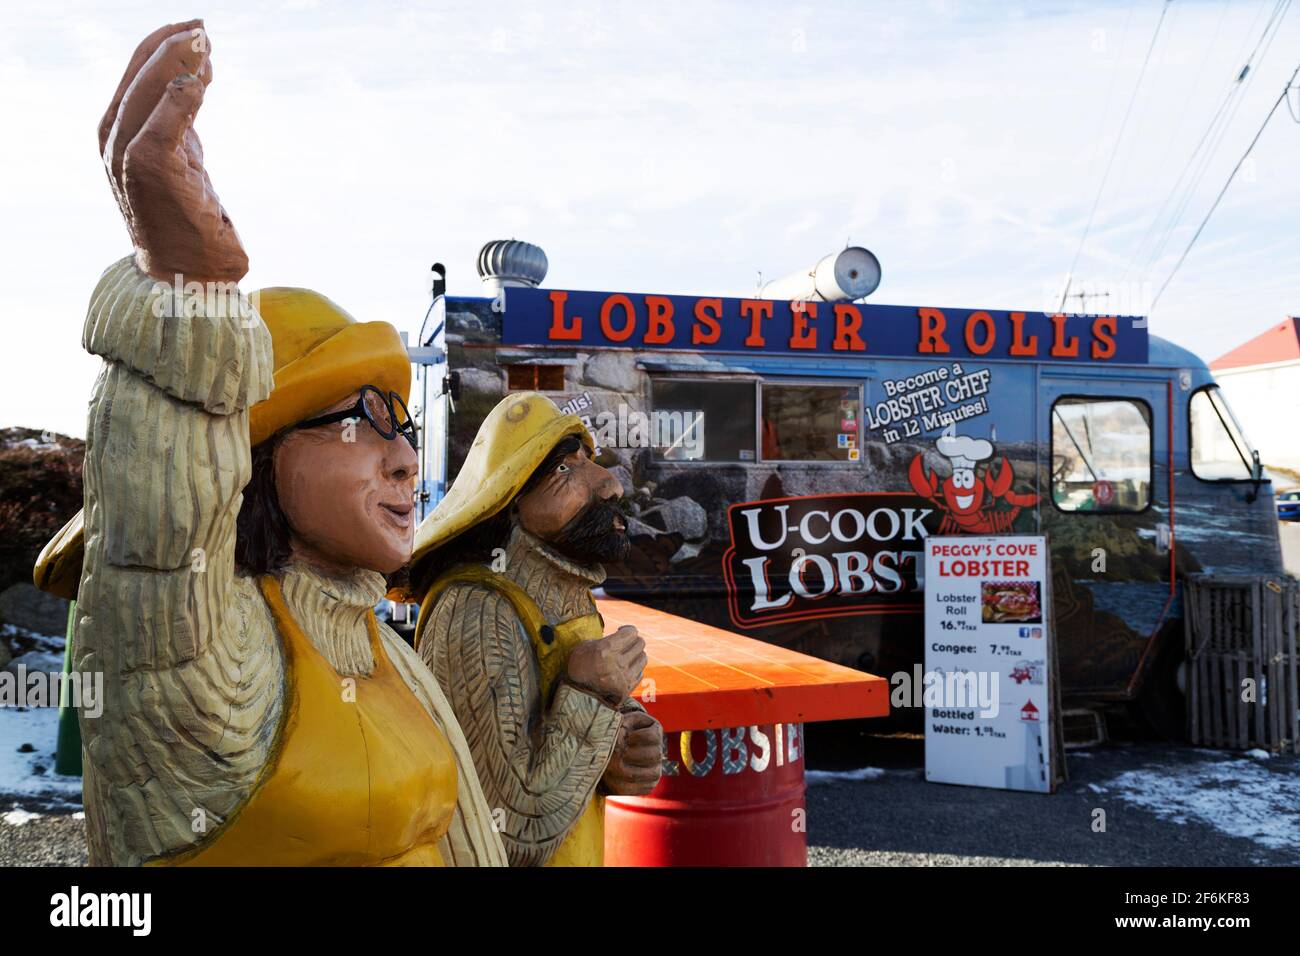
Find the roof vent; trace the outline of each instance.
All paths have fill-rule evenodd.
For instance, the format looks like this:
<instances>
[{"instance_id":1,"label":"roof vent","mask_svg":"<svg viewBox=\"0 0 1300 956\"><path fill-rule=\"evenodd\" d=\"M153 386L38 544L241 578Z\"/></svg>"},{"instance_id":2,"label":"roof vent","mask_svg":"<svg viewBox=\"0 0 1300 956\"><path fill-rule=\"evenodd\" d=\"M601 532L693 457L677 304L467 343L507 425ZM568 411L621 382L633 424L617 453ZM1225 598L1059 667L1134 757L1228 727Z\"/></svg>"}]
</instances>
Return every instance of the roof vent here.
<instances>
[{"instance_id":1,"label":"roof vent","mask_svg":"<svg viewBox=\"0 0 1300 956\"><path fill-rule=\"evenodd\" d=\"M548 269L548 260L543 250L538 246L522 241L512 239L489 241L480 249L477 260L477 270L488 294L495 295L503 288L516 287L537 287L546 276Z\"/></svg>"}]
</instances>

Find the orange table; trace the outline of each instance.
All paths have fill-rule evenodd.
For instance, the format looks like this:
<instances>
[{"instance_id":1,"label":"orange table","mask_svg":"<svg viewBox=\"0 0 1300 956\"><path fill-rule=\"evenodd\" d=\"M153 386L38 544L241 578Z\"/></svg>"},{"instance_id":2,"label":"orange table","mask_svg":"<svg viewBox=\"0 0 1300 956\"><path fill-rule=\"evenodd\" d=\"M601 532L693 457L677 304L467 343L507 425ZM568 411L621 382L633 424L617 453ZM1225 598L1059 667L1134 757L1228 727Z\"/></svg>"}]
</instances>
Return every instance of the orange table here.
<instances>
[{"instance_id":1,"label":"orange table","mask_svg":"<svg viewBox=\"0 0 1300 956\"><path fill-rule=\"evenodd\" d=\"M646 641L648 662L636 697L665 727L664 773L657 788L647 797L610 796L605 804L605 865L660 866L803 866L806 862L806 819L802 724L813 721L884 716L889 709L887 680L627 601L599 597L596 602L608 633L622 625L634 625Z\"/></svg>"},{"instance_id":2,"label":"orange table","mask_svg":"<svg viewBox=\"0 0 1300 956\"><path fill-rule=\"evenodd\" d=\"M648 663L643 676L654 683L638 689L637 695L668 732L784 722L798 723L888 715L888 680L624 600L600 598L595 601L609 633L619 626L634 625L646 642ZM644 690L653 687L653 700Z\"/></svg>"}]
</instances>

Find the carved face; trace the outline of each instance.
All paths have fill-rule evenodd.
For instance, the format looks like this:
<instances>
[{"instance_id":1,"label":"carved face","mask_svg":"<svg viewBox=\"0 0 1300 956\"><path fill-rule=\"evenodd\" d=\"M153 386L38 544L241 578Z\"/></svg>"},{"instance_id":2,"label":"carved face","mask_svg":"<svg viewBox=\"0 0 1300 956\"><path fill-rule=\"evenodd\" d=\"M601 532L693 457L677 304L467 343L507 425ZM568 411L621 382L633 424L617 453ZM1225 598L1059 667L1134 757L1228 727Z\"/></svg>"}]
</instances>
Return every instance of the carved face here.
<instances>
[{"instance_id":1,"label":"carved face","mask_svg":"<svg viewBox=\"0 0 1300 956\"><path fill-rule=\"evenodd\" d=\"M617 478L590 458L585 446L563 456L532 488L515 500L516 513L521 526L569 558L582 563L613 562L626 557L630 544L623 515L613 504L622 497L622 487Z\"/></svg>"},{"instance_id":2,"label":"carved face","mask_svg":"<svg viewBox=\"0 0 1300 956\"><path fill-rule=\"evenodd\" d=\"M364 419L340 422L287 432L275 449L274 470L277 496L291 531L294 557L343 574L360 567L388 574L398 569L411 558L414 531L413 490L419 459L408 441L400 435L387 441ZM357 391L320 414L348 409L357 403Z\"/></svg>"}]
</instances>

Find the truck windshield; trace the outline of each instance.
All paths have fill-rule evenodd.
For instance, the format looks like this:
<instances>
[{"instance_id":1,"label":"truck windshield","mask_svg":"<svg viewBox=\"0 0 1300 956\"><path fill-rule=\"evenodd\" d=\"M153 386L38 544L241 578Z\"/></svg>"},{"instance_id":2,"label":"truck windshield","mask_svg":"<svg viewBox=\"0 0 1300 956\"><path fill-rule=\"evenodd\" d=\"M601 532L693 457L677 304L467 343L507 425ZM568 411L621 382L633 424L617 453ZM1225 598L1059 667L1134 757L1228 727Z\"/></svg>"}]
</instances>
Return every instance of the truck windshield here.
<instances>
[{"instance_id":1,"label":"truck windshield","mask_svg":"<svg viewBox=\"0 0 1300 956\"><path fill-rule=\"evenodd\" d=\"M1192 395L1189 406L1190 424L1190 456L1193 475L1204 480L1250 480L1253 476L1253 450L1216 384L1197 391Z\"/></svg>"}]
</instances>

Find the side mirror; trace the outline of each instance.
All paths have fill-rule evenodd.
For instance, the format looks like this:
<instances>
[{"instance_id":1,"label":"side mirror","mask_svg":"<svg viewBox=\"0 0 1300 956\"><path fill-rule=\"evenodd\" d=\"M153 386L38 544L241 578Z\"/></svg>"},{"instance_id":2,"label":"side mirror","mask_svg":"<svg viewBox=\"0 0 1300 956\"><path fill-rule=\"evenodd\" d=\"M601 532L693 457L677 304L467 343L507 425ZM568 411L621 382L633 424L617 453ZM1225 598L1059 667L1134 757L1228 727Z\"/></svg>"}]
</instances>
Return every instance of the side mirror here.
<instances>
[{"instance_id":1,"label":"side mirror","mask_svg":"<svg viewBox=\"0 0 1300 956\"><path fill-rule=\"evenodd\" d=\"M1247 495L1247 502L1252 503L1258 498L1259 490L1263 482L1263 468L1258 450L1253 448L1252 456L1251 479L1253 483L1252 491Z\"/></svg>"}]
</instances>

